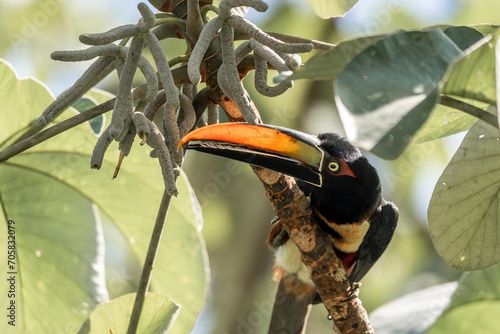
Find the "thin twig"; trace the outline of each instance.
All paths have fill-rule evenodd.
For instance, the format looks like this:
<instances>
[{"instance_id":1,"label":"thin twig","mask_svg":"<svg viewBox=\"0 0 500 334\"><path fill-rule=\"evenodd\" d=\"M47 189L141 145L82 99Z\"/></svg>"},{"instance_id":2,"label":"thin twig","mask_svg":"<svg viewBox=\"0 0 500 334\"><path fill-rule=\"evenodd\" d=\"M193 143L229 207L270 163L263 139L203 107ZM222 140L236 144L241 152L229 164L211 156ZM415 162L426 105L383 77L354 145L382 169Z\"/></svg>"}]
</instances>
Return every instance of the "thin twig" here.
<instances>
[{"instance_id":1,"label":"thin twig","mask_svg":"<svg viewBox=\"0 0 500 334\"><path fill-rule=\"evenodd\" d=\"M263 31L273 37L278 39L284 42L293 43L309 43L313 44L315 50L327 51L332 49L336 47L336 45L320 41L305 38L294 36L284 34L275 32L271 32Z\"/></svg>"},{"instance_id":2,"label":"thin twig","mask_svg":"<svg viewBox=\"0 0 500 334\"><path fill-rule=\"evenodd\" d=\"M466 102L464 102L447 95L441 94L439 104L462 111L475 117L495 127L495 128L499 128L498 120L496 116L482 109L476 107Z\"/></svg>"},{"instance_id":3,"label":"thin twig","mask_svg":"<svg viewBox=\"0 0 500 334\"><path fill-rule=\"evenodd\" d=\"M19 142L0 152L0 163L7 160L16 155L28 149L37 145L46 140L87 121L104 113L112 109L114 105L115 100L114 98L92 108L87 111L74 116L51 127Z\"/></svg>"},{"instance_id":4,"label":"thin twig","mask_svg":"<svg viewBox=\"0 0 500 334\"><path fill-rule=\"evenodd\" d=\"M158 251L161 239L165 224L165 220L167 215L171 199L171 196L167 194L167 191L164 191L162 199L149 245L140 280L132 313L128 329L126 334L135 334L137 330L142 309L144 302L151 280L152 272Z\"/></svg>"}]
</instances>

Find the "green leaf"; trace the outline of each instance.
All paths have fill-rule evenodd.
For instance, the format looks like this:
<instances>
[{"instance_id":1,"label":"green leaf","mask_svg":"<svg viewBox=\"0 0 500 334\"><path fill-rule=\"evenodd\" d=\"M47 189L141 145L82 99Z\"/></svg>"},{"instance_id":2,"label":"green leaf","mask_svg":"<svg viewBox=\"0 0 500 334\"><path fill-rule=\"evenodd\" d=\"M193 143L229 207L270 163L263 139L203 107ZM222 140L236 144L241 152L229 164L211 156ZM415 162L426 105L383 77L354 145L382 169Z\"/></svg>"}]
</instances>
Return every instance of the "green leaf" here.
<instances>
[{"instance_id":1,"label":"green leaf","mask_svg":"<svg viewBox=\"0 0 500 334\"><path fill-rule=\"evenodd\" d=\"M460 49L464 51L483 38L485 36L480 32L472 27L462 26L450 26L443 29L443 31Z\"/></svg>"},{"instance_id":2,"label":"green leaf","mask_svg":"<svg viewBox=\"0 0 500 334\"><path fill-rule=\"evenodd\" d=\"M136 294L132 293L123 296L109 302L98 305L96 309L91 313L90 317L84 324L78 334L126 333L132 312ZM137 331L144 334L154 334L165 333L176 318L179 306L167 297L161 294L155 293L148 293L145 299Z\"/></svg>"},{"instance_id":3,"label":"green leaf","mask_svg":"<svg viewBox=\"0 0 500 334\"><path fill-rule=\"evenodd\" d=\"M318 16L325 19L336 17L343 16L359 1L357 0L306 0L313 9Z\"/></svg>"},{"instance_id":4,"label":"green leaf","mask_svg":"<svg viewBox=\"0 0 500 334\"><path fill-rule=\"evenodd\" d=\"M420 143L448 136L450 135L468 130L474 125L477 120L477 118L453 108L438 104L433 110L424 124L414 136L414 141ZM477 101L462 99L458 97L453 97L455 98L471 104L477 106L478 108L485 109L489 106L489 104L483 103Z\"/></svg>"},{"instance_id":5,"label":"green leaf","mask_svg":"<svg viewBox=\"0 0 500 334\"><path fill-rule=\"evenodd\" d=\"M487 300L500 302L500 266L498 265L493 266L493 267L473 272L464 273L460 279L459 286L455 292L451 300L450 309L459 307L468 303L484 301Z\"/></svg>"},{"instance_id":6,"label":"green leaf","mask_svg":"<svg viewBox=\"0 0 500 334\"><path fill-rule=\"evenodd\" d=\"M97 139L88 123L78 126L0 164L0 235L6 235L8 218L16 222L17 262L18 270L17 283L18 323L16 327L19 332L54 333L64 328L74 333L97 304L106 301L108 292L105 285L103 245L109 240L103 240L101 220L110 220L122 234L135 258L129 261L143 264L163 189L163 181L157 160L149 158L149 150L136 144L123 163L117 179L111 180L118 157L117 143L112 143L100 171L90 170L90 156ZM172 200L152 280L152 289L165 294L183 307L170 333L185 333L190 331L205 301L207 288L207 274L206 253L200 231L199 207L183 174L178 180L179 196ZM54 99L45 87L33 79L19 80L12 69L4 62L0 62L0 97L8 108L0 117L0 147L5 148L6 144L28 129L39 114ZM86 94L100 103L112 97L101 92L94 91ZM75 110L67 110L59 120L75 115ZM0 294L0 305L7 303L7 294ZM0 322L0 333L7 330L7 322ZM6 239L0 238L0 249L6 249ZM1 261L2 272L7 272L7 261ZM1 291L6 291L6 280L0 280Z\"/></svg>"},{"instance_id":7,"label":"green leaf","mask_svg":"<svg viewBox=\"0 0 500 334\"><path fill-rule=\"evenodd\" d=\"M492 104L496 104L495 51L491 44L497 42L499 30L495 27L495 35L485 39L475 47L467 51L467 55L452 65L447 81L444 86L442 92L472 105L483 110L487 113L486 109ZM419 131L414 138L417 142L421 142L443 137L456 133L467 130L476 122L476 118L459 110L442 105L437 105L426 122ZM449 35L455 36L455 41L457 44L458 33L462 32L461 27L454 27L458 29L452 30L446 29L445 32ZM465 44L470 44L477 36L473 33L466 33L464 39L469 41ZM494 29L490 26L480 26L475 28L484 30L487 28Z\"/></svg>"},{"instance_id":8,"label":"green leaf","mask_svg":"<svg viewBox=\"0 0 500 334\"><path fill-rule=\"evenodd\" d=\"M369 314L370 321L376 333L395 334L415 334L424 333L433 325L437 318L441 315L448 305L452 295L458 286L457 282L450 282L411 293L398 298L386 304L381 306Z\"/></svg>"},{"instance_id":9,"label":"green leaf","mask_svg":"<svg viewBox=\"0 0 500 334\"><path fill-rule=\"evenodd\" d=\"M498 323L497 318L500 313L500 302L482 302L480 303L474 303L458 308L446 313L446 315L438 320L434 326L426 333L431 334L447 334L451 333L456 334L468 334L472 333L491 334L498 333Z\"/></svg>"},{"instance_id":10,"label":"green leaf","mask_svg":"<svg viewBox=\"0 0 500 334\"><path fill-rule=\"evenodd\" d=\"M434 190L428 212L429 227L431 239L438 254L447 262L455 268L461 270L476 270L492 266L500 261L500 235L497 231L498 222L500 183L500 131L479 120L468 132L461 145L442 174Z\"/></svg>"},{"instance_id":11,"label":"green leaf","mask_svg":"<svg viewBox=\"0 0 500 334\"><path fill-rule=\"evenodd\" d=\"M376 42L388 36L385 34L383 35L371 36L358 38L340 43L333 49L322 53L312 58L304 65L295 70L293 74L287 78L289 80L307 79L316 80L323 80L336 79L342 70L349 61L360 52Z\"/></svg>"},{"instance_id":12,"label":"green leaf","mask_svg":"<svg viewBox=\"0 0 500 334\"><path fill-rule=\"evenodd\" d=\"M429 331L430 334L449 333L494 333L498 332L498 324L497 317L500 312L500 266L497 266L483 270L464 274L452 298L448 309L434 325Z\"/></svg>"},{"instance_id":13,"label":"green leaf","mask_svg":"<svg viewBox=\"0 0 500 334\"><path fill-rule=\"evenodd\" d=\"M500 35L500 30L497 30L493 35L486 37L482 43L476 44L476 49L468 51L466 56L454 64L448 79L442 89L443 94L459 96L472 100L490 104L496 105L496 86L495 63L495 46Z\"/></svg>"},{"instance_id":14,"label":"green leaf","mask_svg":"<svg viewBox=\"0 0 500 334\"><path fill-rule=\"evenodd\" d=\"M462 52L450 38L439 29L426 32L405 32L397 33L375 43L353 58L351 62L345 67L335 83L335 98L348 138L359 146L384 158L393 159L400 155L415 133L425 121L437 101L440 83L449 66Z\"/></svg>"},{"instance_id":15,"label":"green leaf","mask_svg":"<svg viewBox=\"0 0 500 334\"><path fill-rule=\"evenodd\" d=\"M76 109L77 111L81 113L85 111L89 110L94 107L98 104L96 100L89 96L84 95L78 100L74 103L72 107ZM104 115L99 116L94 118L89 121L91 127L93 132L97 135L99 135L103 132L104 128Z\"/></svg>"}]
</instances>

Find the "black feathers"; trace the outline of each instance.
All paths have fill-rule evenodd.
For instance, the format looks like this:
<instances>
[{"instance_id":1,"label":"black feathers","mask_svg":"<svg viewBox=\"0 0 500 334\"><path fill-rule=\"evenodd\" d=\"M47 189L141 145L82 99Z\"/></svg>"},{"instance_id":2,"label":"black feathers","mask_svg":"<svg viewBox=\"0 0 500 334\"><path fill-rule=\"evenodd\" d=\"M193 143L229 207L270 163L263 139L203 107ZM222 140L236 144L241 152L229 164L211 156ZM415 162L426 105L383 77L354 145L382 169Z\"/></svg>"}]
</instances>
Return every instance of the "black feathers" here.
<instances>
[{"instance_id":1,"label":"black feathers","mask_svg":"<svg viewBox=\"0 0 500 334\"><path fill-rule=\"evenodd\" d=\"M320 147L324 149L326 153L324 166L327 166L330 159L335 158L343 159L349 166L356 177L352 177L347 175L331 175L324 169L322 172L323 180L323 184L321 188L300 184L300 186L305 192L309 192L311 196L311 204L328 220L338 224L358 222L366 218L371 212L377 208L381 201L381 189L379 177L375 169L362 154L359 149L337 134L329 133L318 135L321 142Z\"/></svg>"}]
</instances>

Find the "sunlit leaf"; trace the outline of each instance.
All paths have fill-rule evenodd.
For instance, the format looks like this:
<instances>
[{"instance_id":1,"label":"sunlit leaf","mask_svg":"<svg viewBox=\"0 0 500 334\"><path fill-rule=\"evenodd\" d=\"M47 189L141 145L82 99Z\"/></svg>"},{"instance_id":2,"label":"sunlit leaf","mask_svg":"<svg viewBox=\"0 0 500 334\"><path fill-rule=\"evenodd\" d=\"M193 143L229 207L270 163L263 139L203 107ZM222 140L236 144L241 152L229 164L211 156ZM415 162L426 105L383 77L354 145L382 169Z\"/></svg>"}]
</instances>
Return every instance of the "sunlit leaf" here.
<instances>
[{"instance_id":1,"label":"sunlit leaf","mask_svg":"<svg viewBox=\"0 0 500 334\"><path fill-rule=\"evenodd\" d=\"M493 35L485 38L485 43L477 45L477 49L467 55L462 59L456 62L453 66L451 73L442 90L443 94L459 96L485 103L496 105L496 86L495 63L495 46L500 35L500 30L497 30Z\"/></svg>"},{"instance_id":2,"label":"sunlit leaf","mask_svg":"<svg viewBox=\"0 0 500 334\"><path fill-rule=\"evenodd\" d=\"M89 319L82 327L78 334L126 333L130 320L136 295L135 293L125 295L109 302L98 305L96 309L91 314ZM166 332L176 318L179 306L167 297L161 294L155 293L148 293L145 299L137 331L143 334L161 334Z\"/></svg>"},{"instance_id":3,"label":"sunlit leaf","mask_svg":"<svg viewBox=\"0 0 500 334\"><path fill-rule=\"evenodd\" d=\"M343 16L359 1L357 0L306 0L313 9L318 16L325 19L334 17Z\"/></svg>"},{"instance_id":4,"label":"sunlit leaf","mask_svg":"<svg viewBox=\"0 0 500 334\"><path fill-rule=\"evenodd\" d=\"M500 181L500 131L479 120L469 131L457 151L441 176L434 190L428 212L429 229L432 241L437 252L446 261L454 267L460 270L475 270L492 266L500 261L500 232L498 234Z\"/></svg>"},{"instance_id":5,"label":"sunlit leaf","mask_svg":"<svg viewBox=\"0 0 500 334\"><path fill-rule=\"evenodd\" d=\"M441 105L438 104L430 114L427 120L414 136L414 140L418 143L432 140L468 130L472 127L477 120L477 118L466 113L453 108ZM489 104L469 100L468 103L472 104L482 109L486 109L489 105Z\"/></svg>"},{"instance_id":6,"label":"sunlit leaf","mask_svg":"<svg viewBox=\"0 0 500 334\"><path fill-rule=\"evenodd\" d=\"M443 312L449 304L452 295L458 286L457 282L450 282L425 289L408 294L379 307L372 312L369 317L372 325L376 333L385 334L417 334L424 333L433 325L436 320Z\"/></svg>"},{"instance_id":7,"label":"sunlit leaf","mask_svg":"<svg viewBox=\"0 0 500 334\"><path fill-rule=\"evenodd\" d=\"M497 317L500 312L500 272L500 266L497 266L476 272L466 273L460 282L452 297L450 306L431 328L428 333L432 334L449 333L496 333L498 330L498 324Z\"/></svg>"},{"instance_id":8,"label":"sunlit leaf","mask_svg":"<svg viewBox=\"0 0 500 334\"><path fill-rule=\"evenodd\" d=\"M101 215L117 226L135 258L130 260L143 264L163 189L163 182L157 161L148 157L150 152L136 144L124 162L117 179L111 180L118 157L117 143L113 143L105 157L103 166L100 171L90 170L90 156L97 139L87 124L82 124L0 164L0 196L1 202L0 235L7 235L7 219L15 220L16 229L18 278L17 284L18 322L16 328L19 332L56 333L63 329L70 332L76 332L94 307L107 299L104 271L104 241L101 224ZM186 179L183 175L178 181L179 196L172 201L152 280L152 289L165 294L183 307L170 333L185 333L191 330L206 298L207 280L206 255L200 232L199 209ZM54 99L45 87L33 79L18 80L13 70L5 62L0 62L0 97L8 108L0 114L0 148L3 149L31 127L39 114ZM99 103L109 99L110 95L95 91L87 94ZM77 113L69 109L59 119L64 119ZM0 322L0 333L7 331L7 322ZM1 294L0 304L5 305L8 294ZM6 250L6 240L0 237L0 247ZM6 280L0 280L0 288L5 291ZM7 261L2 261L2 271L7 272Z\"/></svg>"},{"instance_id":9,"label":"sunlit leaf","mask_svg":"<svg viewBox=\"0 0 500 334\"><path fill-rule=\"evenodd\" d=\"M345 67L335 83L335 98L348 138L359 146L385 158L396 158L411 140L412 136L422 125L437 102L439 85L450 65L462 52L450 38L439 29L426 32L405 32L397 33L377 42L359 54Z\"/></svg>"},{"instance_id":10,"label":"sunlit leaf","mask_svg":"<svg viewBox=\"0 0 500 334\"><path fill-rule=\"evenodd\" d=\"M444 317L439 319L436 323L427 333L430 334L447 334L451 333L456 334L485 333L494 334L498 332L498 322L496 319L500 313L500 302L488 302L469 304L446 313Z\"/></svg>"},{"instance_id":11,"label":"sunlit leaf","mask_svg":"<svg viewBox=\"0 0 500 334\"><path fill-rule=\"evenodd\" d=\"M461 100L478 108L483 109L485 113L490 104L496 105L496 99L495 52L494 45L498 38L498 30L497 28L494 36L484 40L485 42L477 46L478 49L468 50L468 55L453 64L448 78L442 90L444 94L451 95L455 98ZM415 140L419 142L431 140L467 130L474 124L477 118L456 109L442 105L437 105L426 122L415 136ZM474 33L468 34L473 38L477 38ZM461 30L451 30L455 34L461 31ZM481 26L484 30L490 26ZM450 32L449 27L445 32Z\"/></svg>"}]
</instances>

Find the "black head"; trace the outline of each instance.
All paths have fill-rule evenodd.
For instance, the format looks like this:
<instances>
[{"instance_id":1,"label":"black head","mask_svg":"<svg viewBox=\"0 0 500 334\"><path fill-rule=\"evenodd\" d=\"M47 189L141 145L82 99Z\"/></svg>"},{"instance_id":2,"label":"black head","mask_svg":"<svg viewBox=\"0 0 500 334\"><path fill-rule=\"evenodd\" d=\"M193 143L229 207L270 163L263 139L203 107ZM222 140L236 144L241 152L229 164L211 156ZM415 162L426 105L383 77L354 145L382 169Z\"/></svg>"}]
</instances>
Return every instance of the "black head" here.
<instances>
[{"instance_id":1,"label":"black head","mask_svg":"<svg viewBox=\"0 0 500 334\"><path fill-rule=\"evenodd\" d=\"M189 142L188 148L222 156L270 169L295 177L303 190L311 195L311 203L328 221L338 223L355 223L367 218L379 204L381 200L380 182L376 171L358 149L341 136L332 133L322 134L316 137L295 130L269 125L251 125L244 123L224 123L200 128L190 133L182 139L179 145Z\"/></svg>"},{"instance_id":2,"label":"black head","mask_svg":"<svg viewBox=\"0 0 500 334\"><path fill-rule=\"evenodd\" d=\"M338 224L358 222L367 218L382 200L380 180L375 169L357 147L349 143L345 138L333 133L325 133L318 136L320 140L320 147L326 152L321 173L323 181L321 188L302 182L300 183L300 187L311 196L311 203L327 220Z\"/></svg>"}]
</instances>

